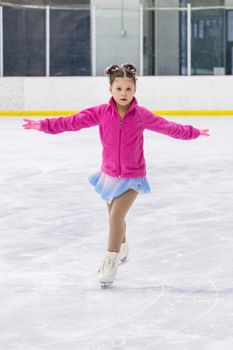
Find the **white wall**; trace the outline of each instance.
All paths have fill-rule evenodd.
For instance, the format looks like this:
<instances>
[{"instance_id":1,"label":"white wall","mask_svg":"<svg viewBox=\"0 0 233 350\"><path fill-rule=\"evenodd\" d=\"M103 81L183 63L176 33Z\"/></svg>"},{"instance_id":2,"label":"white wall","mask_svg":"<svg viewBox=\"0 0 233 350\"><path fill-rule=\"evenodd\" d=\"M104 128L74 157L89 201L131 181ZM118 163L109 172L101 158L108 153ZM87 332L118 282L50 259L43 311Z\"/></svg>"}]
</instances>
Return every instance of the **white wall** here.
<instances>
[{"instance_id":1,"label":"white wall","mask_svg":"<svg viewBox=\"0 0 233 350\"><path fill-rule=\"evenodd\" d=\"M108 89L108 79L105 77L63 77L49 78L41 77L9 78L5 77L0 79L0 110L79 110L94 105L106 102L110 96ZM206 110L211 109L216 110L229 109L233 109L233 76L184 77L180 76L166 77L152 76L154 77L138 77L136 96L140 104L152 110Z\"/></svg>"},{"instance_id":2,"label":"white wall","mask_svg":"<svg viewBox=\"0 0 233 350\"><path fill-rule=\"evenodd\" d=\"M180 11L170 10L172 11L155 11L155 63L154 61L156 75L174 75L179 74L180 64L180 25ZM159 7L179 8L179 0L156 0L156 6Z\"/></svg>"},{"instance_id":3,"label":"white wall","mask_svg":"<svg viewBox=\"0 0 233 350\"><path fill-rule=\"evenodd\" d=\"M98 76L102 76L104 69L108 66L116 63L120 64L121 63L130 62L139 68L139 9L139 0L125 0L122 2L118 0L113 0L109 1L103 0L93 0L92 2L96 7L96 70Z\"/></svg>"}]
</instances>

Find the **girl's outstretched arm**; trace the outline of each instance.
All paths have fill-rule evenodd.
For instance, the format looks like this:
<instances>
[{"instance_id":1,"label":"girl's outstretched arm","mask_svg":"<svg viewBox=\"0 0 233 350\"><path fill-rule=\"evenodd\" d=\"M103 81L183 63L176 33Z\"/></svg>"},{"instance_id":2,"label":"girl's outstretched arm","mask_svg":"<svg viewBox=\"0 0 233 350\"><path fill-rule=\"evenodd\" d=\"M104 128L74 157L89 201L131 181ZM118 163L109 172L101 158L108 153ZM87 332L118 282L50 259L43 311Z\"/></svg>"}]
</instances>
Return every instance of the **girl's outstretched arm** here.
<instances>
[{"instance_id":1,"label":"girl's outstretched arm","mask_svg":"<svg viewBox=\"0 0 233 350\"><path fill-rule=\"evenodd\" d=\"M202 130L198 128L196 128L191 125L185 125L171 121L168 120L158 115L155 115L150 111L143 107L141 107L145 128L146 129L164 134L171 137L183 140L189 140L197 138L200 136L210 136L209 133L209 129L204 129Z\"/></svg>"},{"instance_id":2,"label":"girl's outstretched arm","mask_svg":"<svg viewBox=\"0 0 233 350\"><path fill-rule=\"evenodd\" d=\"M33 129L52 134L56 134L68 131L77 131L83 128L88 128L99 124L99 120L101 112L100 109L101 105L85 109L76 114L65 117L50 118L44 119L38 121L34 121L30 119L23 119L27 123L22 126L26 129Z\"/></svg>"}]
</instances>

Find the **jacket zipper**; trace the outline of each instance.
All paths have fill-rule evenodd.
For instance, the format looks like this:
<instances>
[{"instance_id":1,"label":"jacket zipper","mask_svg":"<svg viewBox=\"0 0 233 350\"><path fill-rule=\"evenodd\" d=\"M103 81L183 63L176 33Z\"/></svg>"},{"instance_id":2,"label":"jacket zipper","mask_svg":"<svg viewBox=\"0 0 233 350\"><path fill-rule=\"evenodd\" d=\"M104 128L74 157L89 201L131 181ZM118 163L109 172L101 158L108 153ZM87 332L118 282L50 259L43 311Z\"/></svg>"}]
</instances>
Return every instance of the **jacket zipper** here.
<instances>
[{"instance_id":1,"label":"jacket zipper","mask_svg":"<svg viewBox=\"0 0 233 350\"><path fill-rule=\"evenodd\" d=\"M120 155L121 149L121 138L122 128L123 120L120 116L121 120L120 118L120 123L119 138L119 146L118 153L119 169L119 173L118 177L121 177L121 159Z\"/></svg>"}]
</instances>

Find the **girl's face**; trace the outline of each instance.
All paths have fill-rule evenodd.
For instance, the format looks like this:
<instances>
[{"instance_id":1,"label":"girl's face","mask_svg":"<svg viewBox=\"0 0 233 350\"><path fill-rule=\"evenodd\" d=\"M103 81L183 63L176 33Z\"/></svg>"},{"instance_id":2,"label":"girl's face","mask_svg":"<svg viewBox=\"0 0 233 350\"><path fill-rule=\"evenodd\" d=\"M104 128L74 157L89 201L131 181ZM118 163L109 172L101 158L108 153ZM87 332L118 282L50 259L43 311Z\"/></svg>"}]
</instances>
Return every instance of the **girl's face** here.
<instances>
[{"instance_id":1,"label":"girl's face","mask_svg":"<svg viewBox=\"0 0 233 350\"><path fill-rule=\"evenodd\" d=\"M132 100L134 96L136 89L136 87L133 80L129 78L120 77L116 77L118 78L115 78L112 84L109 89L112 95L118 106L123 107L129 107Z\"/></svg>"}]
</instances>

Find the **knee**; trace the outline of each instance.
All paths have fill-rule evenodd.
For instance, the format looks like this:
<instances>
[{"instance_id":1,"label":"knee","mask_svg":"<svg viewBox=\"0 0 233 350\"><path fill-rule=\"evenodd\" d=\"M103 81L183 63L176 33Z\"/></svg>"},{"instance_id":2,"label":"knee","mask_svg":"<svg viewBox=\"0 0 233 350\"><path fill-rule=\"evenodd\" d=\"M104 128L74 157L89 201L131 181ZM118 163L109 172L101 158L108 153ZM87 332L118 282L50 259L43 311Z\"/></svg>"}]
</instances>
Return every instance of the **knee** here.
<instances>
[{"instance_id":1,"label":"knee","mask_svg":"<svg viewBox=\"0 0 233 350\"><path fill-rule=\"evenodd\" d=\"M109 222L110 224L119 223L123 223L124 221L124 216L120 215L121 214L116 211L114 211L112 210L109 216Z\"/></svg>"}]
</instances>

